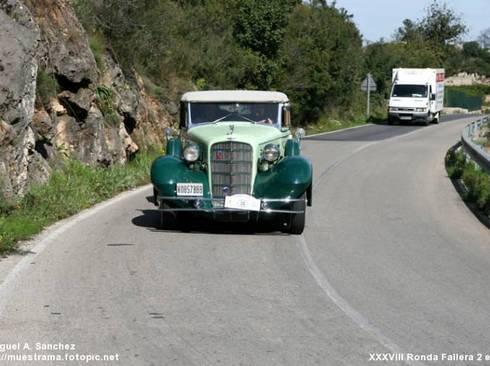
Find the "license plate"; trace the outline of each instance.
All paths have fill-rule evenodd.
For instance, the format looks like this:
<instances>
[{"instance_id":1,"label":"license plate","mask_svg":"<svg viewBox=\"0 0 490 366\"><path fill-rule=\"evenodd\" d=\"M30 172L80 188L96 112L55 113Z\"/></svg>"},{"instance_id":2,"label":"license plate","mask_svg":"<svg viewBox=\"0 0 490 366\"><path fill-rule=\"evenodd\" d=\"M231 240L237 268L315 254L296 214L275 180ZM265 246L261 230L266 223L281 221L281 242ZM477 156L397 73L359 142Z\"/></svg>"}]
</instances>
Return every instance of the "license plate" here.
<instances>
[{"instance_id":1,"label":"license plate","mask_svg":"<svg viewBox=\"0 0 490 366\"><path fill-rule=\"evenodd\" d=\"M225 201L225 208L245 210L252 211L260 211L261 201L249 195L243 194L236 194L238 195L226 196Z\"/></svg>"},{"instance_id":2,"label":"license plate","mask_svg":"<svg viewBox=\"0 0 490 366\"><path fill-rule=\"evenodd\" d=\"M400 116L400 119L403 120L412 120L412 116Z\"/></svg>"},{"instance_id":3,"label":"license plate","mask_svg":"<svg viewBox=\"0 0 490 366\"><path fill-rule=\"evenodd\" d=\"M203 196L203 184L201 183L177 183L177 187L176 188L177 192L177 196Z\"/></svg>"}]
</instances>

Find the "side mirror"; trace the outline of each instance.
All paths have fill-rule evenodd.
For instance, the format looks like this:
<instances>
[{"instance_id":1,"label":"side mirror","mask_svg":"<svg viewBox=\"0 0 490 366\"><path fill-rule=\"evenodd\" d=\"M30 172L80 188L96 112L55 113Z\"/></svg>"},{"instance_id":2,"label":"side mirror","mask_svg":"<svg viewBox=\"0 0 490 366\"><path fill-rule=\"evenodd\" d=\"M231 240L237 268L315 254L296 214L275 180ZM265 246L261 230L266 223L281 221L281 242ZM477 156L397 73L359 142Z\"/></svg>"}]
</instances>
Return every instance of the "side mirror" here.
<instances>
[{"instance_id":1,"label":"side mirror","mask_svg":"<svg viewBox=\"0 0 490 366\"><path fill-rule=\"evenodd\" d=\"M173 135L173 131L172 128L168 127L164 130L166 140L169 141L169 139L171 139Z\"/></svg>"},{"instance_id":2,"label":"side mirror","mask_svg":"<svg viewBox=\"0 0 490 366\"><path fill-rule=\"evenodd\" d=\"M305 135L306 134L304 129L302 128L298 128L295 133L295 137L299 140L303 139Z\"/></svg>"},{"instance_id":3,"label":"side mirror","mask_svg":"<svg viewBox=\"0 0 490 366\"><path fill-rule=\"evenodd\" d=\"M282 127L285 128L289 128L289 127L291 123L291 108L289 103L285 104L284 104L282 108Z\"/></svg>"}]
</instances>

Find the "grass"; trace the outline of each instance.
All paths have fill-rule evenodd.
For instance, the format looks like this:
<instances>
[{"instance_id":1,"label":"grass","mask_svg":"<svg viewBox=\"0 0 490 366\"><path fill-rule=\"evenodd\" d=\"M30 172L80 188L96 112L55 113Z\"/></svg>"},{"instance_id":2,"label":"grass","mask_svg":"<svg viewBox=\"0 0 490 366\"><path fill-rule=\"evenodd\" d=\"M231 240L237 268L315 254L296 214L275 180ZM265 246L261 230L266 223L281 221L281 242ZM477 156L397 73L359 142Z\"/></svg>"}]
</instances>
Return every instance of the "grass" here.
<instances>
[{"instance_id":1,"label":"grass","mask_svg":"<svg viewBox=\"0 0 490 366\"><path fill-rule=\"evenodd\" d=\"M97 65L99 71L105 71L105 65L103 57L107 47L105 38L102 33L96 32L89 35L89 45Z\"/></svg>"},{"instance_id":2,"label":"grass","mask_svg":"<svg viewBox=\"0 0 490 366\"><path fill-rule=\"evenodd\" d=\"M96 97L96 103L102 113L104 117L105 122L110 126L117 126L120 119L116 109L115 100L115 95L113 90L109 87L105 85L101 84L96 87L95 93Z\"/></svg>"},{"instance_id":3,"label":"grass","mask_svg":"<svg viewBox=\"0 0 490 366\"><path fill-rule=\"evenodd\" d=\"M317 123L310 125L306 126L306 135L310 135L318 133L333 131L341 129L353 127L362 125L367 122L364 120L355 120L351 121L339 120L327 118L321 118Z\"/></svg>"},{"instance_id":4,"label":"grass","mask_svg":"<svg viewBox=\"0 0 490 366\"><path fill-rule=\"evenodd\" d=\"M476 206L476 207L481 213L487 217L490 217L490 175L475 165L472 161L467 159L466 155L460 150L454 151L451 149L446 156L446 167L448 174L451 179L460 180L464 185L466 191L463 196L464 200Z\"/></svg>"},{"instance_id":5,"label":"grass","mask_svg":"<svg viewBox=\"0 0 490 366\"><path fill-rule=\"evenodd\" d=\"M128 165L117 165L109 168L91 167L74 160L66 160L61 168L57 169L46 184L33 187L28 194L16 202L9 202L0 199L0 253L6 253L16 251L18 241L30 239L34 235L40 233L43 229L57 221L75 214L98 203L108 199L119 193L149 182L149 170L151 163L161 152L152 151L145 153L139 153Z\"/></svg>"},{"instance_id":6,"label":"grass","mask_svg":"<svg viewBox=\"0 0 490 366\"><path fill-rule=\"evenodd\" d=\"M52 97L56 97L60 89L59 85L54 75L47 73L44 69L40 68L38 70L36 85L37 100L43 105L47 105Z\"/></svg>"}]
</instances>

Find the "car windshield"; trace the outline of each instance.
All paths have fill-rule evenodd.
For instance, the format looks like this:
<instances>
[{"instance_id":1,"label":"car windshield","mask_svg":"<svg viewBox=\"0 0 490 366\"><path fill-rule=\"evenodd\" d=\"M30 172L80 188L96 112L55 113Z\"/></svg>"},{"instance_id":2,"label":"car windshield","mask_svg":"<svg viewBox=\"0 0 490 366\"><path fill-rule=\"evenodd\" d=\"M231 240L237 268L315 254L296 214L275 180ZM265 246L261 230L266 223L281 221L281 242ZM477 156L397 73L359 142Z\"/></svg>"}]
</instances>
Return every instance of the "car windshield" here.
<instances>
[{"instance_id":1,"label":"car windshield","mask_svg":"<svg viewBox=\"0 0 490 366\"><path fill-rule=\"evenodd\" d=\"M418 98L422 98L427 97L427 86L423 85L398 84L394 86L392 96L395 97L403 97Z\"/></svg>"},{"instance_id":2,"label":"car windshield","mask_svg":"<svg viewBox=\"0 0 490 366\"><path fill-rule=\"evenodd\" d=\"M266 124L271 125L278 125L278 117L279 107L277 103L191 103L190 108L190 120L191 124L213 123L230 121L237 122L249 122Z\"/></svg>"}]
</instances>

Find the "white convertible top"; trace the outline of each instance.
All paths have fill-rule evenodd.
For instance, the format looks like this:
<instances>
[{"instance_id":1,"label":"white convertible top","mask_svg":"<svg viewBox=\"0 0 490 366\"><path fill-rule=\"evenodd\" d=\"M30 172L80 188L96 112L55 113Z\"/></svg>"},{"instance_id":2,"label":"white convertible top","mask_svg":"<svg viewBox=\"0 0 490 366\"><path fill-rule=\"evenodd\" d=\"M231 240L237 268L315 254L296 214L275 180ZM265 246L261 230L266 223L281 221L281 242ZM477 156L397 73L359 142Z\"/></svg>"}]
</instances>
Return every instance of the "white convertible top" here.
<instances>
[{"instance_id":1,"label":"white convertible top","mask_svg":"<svg viewBox=\"0 0 490 366\"><path fill-rule=\"evenodd\" d=\"M274 103L285 103L289 101L287 96L283 93L279 92L267 91L236 90L235 90L215 90L211 91L207 91L187 92L182 96L181 101L186 102L200 102L204 103L209 102L236 102L240 103L255 102L263 103L267 102Z\"/></svg>"}]
</instances>

